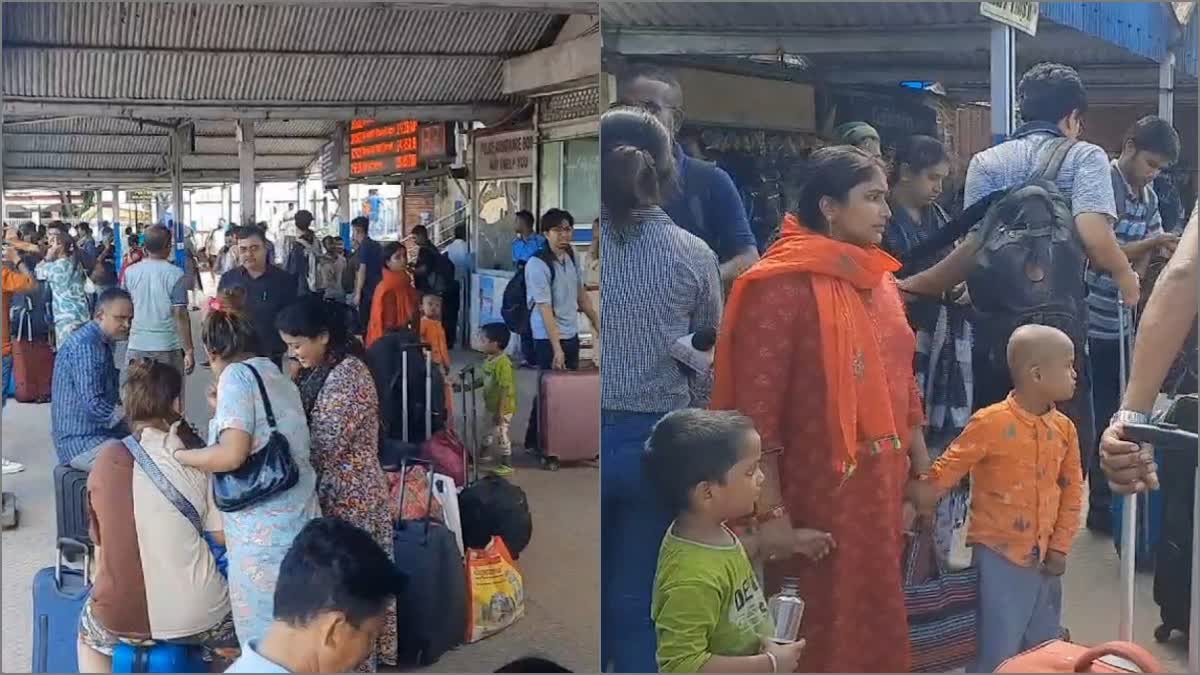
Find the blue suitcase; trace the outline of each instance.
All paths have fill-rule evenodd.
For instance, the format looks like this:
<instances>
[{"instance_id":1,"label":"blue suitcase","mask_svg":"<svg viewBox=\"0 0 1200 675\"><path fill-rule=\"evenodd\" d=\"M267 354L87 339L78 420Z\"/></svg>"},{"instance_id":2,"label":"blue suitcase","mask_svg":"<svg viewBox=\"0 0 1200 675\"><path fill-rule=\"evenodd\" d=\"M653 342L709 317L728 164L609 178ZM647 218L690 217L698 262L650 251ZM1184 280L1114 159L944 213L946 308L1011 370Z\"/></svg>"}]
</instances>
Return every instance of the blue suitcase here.
<instances>
[{"instance_id":1,"label":"blue suitcase","mask_svg":"<svg viewBox=\"0 0 1200 675\"><path fill-rule=\"evenodd\" d=\"M157 643L149 645L134 645L120 642L113 652L112 673L203 673L209 671L209 664L203 660L203 647L168 643Z\"/></svg>"},{"instance_id":2,"label":"blue suitcase","mask_svg":"<svg viewBox=\"0 0 1200 675\"><path fill-rule=\"evenodd\" d=\"M89 569L90 557L87 545L70 539L61 539L57 546L55 566L38 570L33 581L33 615L34 619L32 669L33 673L67 673L78 672L77 657L77 643L80 615L91 588L85 570ZM83 570L63 566L64 548L74 548L83 555Z\"/></svg>"}]
</instances>

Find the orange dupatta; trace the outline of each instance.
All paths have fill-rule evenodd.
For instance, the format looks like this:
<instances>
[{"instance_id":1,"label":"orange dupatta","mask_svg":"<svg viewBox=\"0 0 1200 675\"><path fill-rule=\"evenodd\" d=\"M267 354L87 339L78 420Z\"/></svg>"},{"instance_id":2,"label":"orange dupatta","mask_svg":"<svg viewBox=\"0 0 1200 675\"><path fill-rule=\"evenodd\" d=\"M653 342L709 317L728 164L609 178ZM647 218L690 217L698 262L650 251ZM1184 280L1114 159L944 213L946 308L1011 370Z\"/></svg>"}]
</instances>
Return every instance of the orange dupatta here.
<instances>
[{"instance_id":1,"label":"orange dupatta","mask_svg":"<svg viewBox=\"0 0 1200 675\"><path fill-rule=\"evenodd\" d=\"M715 410L736 408L733 373L736 361L734 334L739 327L742 300L747 286L786 273L810 274L818 313L821 349L819 365L825 373L828 428L833 432L831 451L835 469L847 478L855 469L859 444L866 444L873 454L887 447L898 449L901 441L895 425L886 374L876 332L862 292L878 288L885 275L900 270L900 263L878 247L868 249L838 241L805 228L789 213L782 223L780 238L752 268L738 277L730 294L716 346L712 406Z\"/></svg>"},{"instance_id":2,"label":"orange dupatta","mask_svg":"<svg viewBox=\"0 0 1200 675\"><path fill-rule=\"evenodd\" d=\"M388 269L384 269L382 278L374 293L365 341L367 347L371 346L375 341L391 330L401 326L409 325L417 315L419 302L417 293L407 272L398 272Z\"/></svg>"}]
</instances>

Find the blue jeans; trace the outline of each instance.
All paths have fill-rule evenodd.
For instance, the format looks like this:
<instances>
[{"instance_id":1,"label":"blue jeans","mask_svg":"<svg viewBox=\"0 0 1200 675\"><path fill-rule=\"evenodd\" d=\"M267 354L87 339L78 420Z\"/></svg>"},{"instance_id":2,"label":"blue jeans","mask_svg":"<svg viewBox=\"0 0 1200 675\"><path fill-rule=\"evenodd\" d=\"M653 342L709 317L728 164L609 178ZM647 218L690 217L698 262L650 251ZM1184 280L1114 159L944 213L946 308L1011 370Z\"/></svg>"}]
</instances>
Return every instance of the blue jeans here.
<instances>
[{"instance_id":1,"label":"blue jeans","mask_svg":"<svg viewBox=\"0 0 1200 675\"><path fill-rule=\"evenodd\" d=\"M15 393L15 382L12 369L13 365L13 357L11 356L4 356L2 360L2 377L0 377L0 389L2 389L2 393L0 393L0 408L6 403L8 398Z\"/></svg>"},{"instance_id":2,"label":"blue jeans","mask_svg":"<svg viewBox=\"0 0 1200 675\"><path fill-rule=\"evenodd\" d=\"M657 672L655 628L649 614L659 547L672 518L643 474L642 459L645 444L654 424L666 413L634 413L602 410L601 462L602 460L601 506L602 625L601 670L641 673Z\"/></svg>"}]
</instances>

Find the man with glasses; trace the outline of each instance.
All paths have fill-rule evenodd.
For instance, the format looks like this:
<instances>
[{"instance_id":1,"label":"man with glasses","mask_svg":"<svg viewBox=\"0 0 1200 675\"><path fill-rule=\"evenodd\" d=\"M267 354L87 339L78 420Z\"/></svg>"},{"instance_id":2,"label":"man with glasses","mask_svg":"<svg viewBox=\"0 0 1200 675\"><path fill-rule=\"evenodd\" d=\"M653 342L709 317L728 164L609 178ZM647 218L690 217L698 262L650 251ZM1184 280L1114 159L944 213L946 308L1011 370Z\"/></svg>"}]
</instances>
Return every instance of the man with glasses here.
<instances>
[{"instance_id":1,"label":"man with glasses","mask_svg":"<svg viewBox=\"0 0 1200 675\"><path fill-rule=\"evenodd\" d=\"M573 253L572 244L574 221L573 216L565 210L555 208L549 210L542 216L541 223L548 245L526 263L524 272L526 284L527 303L530 308L530 328L533 339L537 367L542 370L577 370L579 366L579 312L585 313L598 336L601 321L588 295ZM535 401L526 436L526 448L537 448L538 406Z\"/></svg>"},{"instance_id":2,"label":"man with glasses","mask_svg":"<svg viewBox=\"0 0 1200 675\"><path fill-rule=\"evenodd\" d=\"M271 263L268 257L267 242L263 230L253 226L246 226L237 230L237 242L241 266L222 274L219 284L219 292L235 287L241 287L245 293L245 310L253 323L259 341L260 355L268 357L282 368L286 347L275 326L275 318L281 310L297 299L297 282L291 274Z\"/></svg>"},{"instance_id":3,"label":"man with glasses","mask_svg":"<svg viewBox=\"0 0 1200 675\"><path fill-rule=\"evenodd\" d=\"M686 155L676 139L674 152L681 190L662 207L676 224L701 239L719 256L721 281L727 288L737 276L758 260L758 247L740 196L732 180L726 172L714 164ZM683 94L680 84L670 73L653 66L637 66L624 73L618 84L618 99L622 105L640 107L655 115L675 140L684 122Z\"/></svg>"}]
</instances>

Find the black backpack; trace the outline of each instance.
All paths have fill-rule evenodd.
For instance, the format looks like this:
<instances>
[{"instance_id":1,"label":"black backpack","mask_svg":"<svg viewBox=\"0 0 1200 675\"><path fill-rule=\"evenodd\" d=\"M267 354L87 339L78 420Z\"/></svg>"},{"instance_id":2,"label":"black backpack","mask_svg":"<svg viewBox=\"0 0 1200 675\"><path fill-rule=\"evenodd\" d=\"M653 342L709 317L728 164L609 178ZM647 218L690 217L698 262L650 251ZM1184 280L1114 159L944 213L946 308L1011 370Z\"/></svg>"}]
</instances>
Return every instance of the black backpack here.
<instances>
[{"instance_id":1,"label":"black backpack","mask_svg":"<svg viewBox=\"0 0 1200 675\"><path fill-rule=\"evenodd\" d=\"M18 340L31 340L42 341L48 339L53 324L52 307L52 294L48 282L38 281L33 289L27 292L13 294L8 318L11 337Z\"/></svg>"},{"instance_id":2,"label":"black backpack","mask_svg":"<svg viewBox=\"0 0 1200 675\"><path fill-rule=\"evenodd\" d=\"M527 497L522 488L498 476L487 476L463 490L459 496L459 500L464 547L475 549L484 549L495 535L501 537L515 560L528 545L532 536L532 520Z\"/></svg>"},{"instance_id":3,"label":"black backpack","mask_svg":"<svg viewBox=\"0 0 1200 675\"><path fill-rule=\"evenodd\" d=\"M529 304L525 273L526 264L522 262L513 278L509 280L502 297L501 317L511 332L523 336L529 329L532 308ZM543 254L544 250L534 256L543 259L550 271L552 285L556 277L555 263Z\"/></svg>"},{"instance_id":4,"label":"black backpack","mask_svg":"<svg viewBox=\"0 0 1200 675\"><path fill-rule=\"evenodd\" d=\"M1065 138L1052 138L1044 143L1040 166L1027 181L1007 190L990 206L979 227L984 241L977 255L977 265L968 279L971 300L978 314L976 322L983 345L994 357L1003 359L1009 337L1019 326L1036 323L1062 329L1079 347L1086 335L1086 286L1084 280L1087 258L1075 225L1069 198L1060 191L1054 182L1075 141Z\"/></svg>"}]
</instances>

